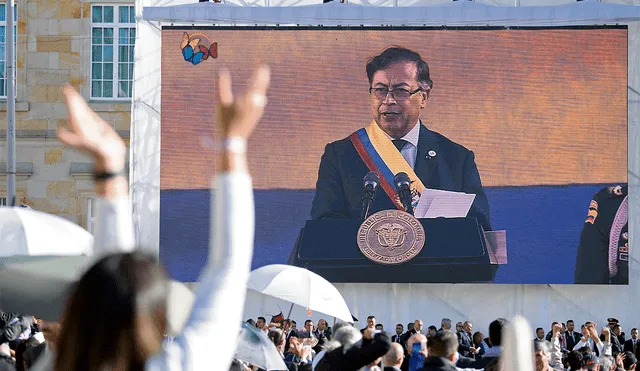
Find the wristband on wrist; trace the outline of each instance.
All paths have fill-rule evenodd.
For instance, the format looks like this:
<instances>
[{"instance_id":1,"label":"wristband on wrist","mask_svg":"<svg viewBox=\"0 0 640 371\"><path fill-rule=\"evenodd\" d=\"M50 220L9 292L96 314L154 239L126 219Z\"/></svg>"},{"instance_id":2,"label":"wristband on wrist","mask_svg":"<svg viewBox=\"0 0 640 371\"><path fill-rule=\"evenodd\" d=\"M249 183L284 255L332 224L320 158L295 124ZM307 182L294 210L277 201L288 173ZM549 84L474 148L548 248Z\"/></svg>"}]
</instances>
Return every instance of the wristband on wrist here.
<instances>
[{"instance_id":1,"label":"wristband on wrist","mask_svg":"<svg viewBox=\"0 0 640 371\"><path fill-rule=\"evenodd\" d=\"M223 143L223 147L226 152L236 153L239 154L243 154L247 152L247 141L244 137L233 136L232 137L226 138Z\"/></svg>"},{"instance_id":2,"label":"wristband on wrist","mask_svg":"<svg viewBox=\"0 0 640 371\"><path fill-rule=\"evenodd\" d=\"M122 171L114 172L106 171L102 171L100 172L95 172L93 176L94 180L97 181L105 181L116 177L123 176L124 176L124 172Z\"/></svg>"}]
</instances>

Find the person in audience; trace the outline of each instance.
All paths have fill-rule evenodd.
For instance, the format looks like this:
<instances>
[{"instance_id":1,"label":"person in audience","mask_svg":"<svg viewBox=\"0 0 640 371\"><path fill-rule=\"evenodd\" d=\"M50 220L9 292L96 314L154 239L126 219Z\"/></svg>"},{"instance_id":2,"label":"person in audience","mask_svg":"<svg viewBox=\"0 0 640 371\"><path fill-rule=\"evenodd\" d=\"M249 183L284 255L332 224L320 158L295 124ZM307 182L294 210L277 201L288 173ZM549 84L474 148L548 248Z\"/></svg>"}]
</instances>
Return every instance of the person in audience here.
<instances>
[{"instance_id":1,"label":"person in audience","mask_svg":"<svg viewBox=\"0 0 640 371\"><path fill-rule=\"evenodd\" d=\"M459 369L456 367L458 344L458 338L454 332L447 330L439 330L433 338L430 339L429 354L425 359L423 369L425 371L455 371Z\"/></svg>"},{"instance_id":2,"label":"person in audience","mask_svg":"<svg viewBox=\"0 0 640 371\"><path fill-rule=\"evenodd\" d=\"M571 350L573 350L578 341L581 339L582 335L574 330L575 330L575 326L574 321L570 319L566 323L567 330L565 334L566 342L566 349L570 351Z\"/></svg>"},{"instance_id":3,"label":"person in audience","mask_svg":"<svg viewBox=\"0 0 640 371\"><path fill-rule=\"evenodd\" d=\"M603 334L607 340L603 342L599 338L595 329L595 325L591 322L587 322L581 328L583 335L579 342L575 345L573 350L578 350L584 347L588 347L597 356L606 354L611 355L610 330L606 327L602 329Z\"/></svg>"},{"instance_id":4,"label":"person in audience","mask_svg":"<svg viewBox=\"0 0 640 371\"><path fill-rule=\"evenodd\" d=\"M507 323L506 319L498 318L490 323L489 328L489 335L491 340L492 346L485 352L484 356L477 360L474 364L473 368L486 368L492 365L497 365L498 359L502 352L502 332Z\"/></svg>"},{"instance_id":5,"label":"person in audience","mask_svg":"<svg viewBox=\"0 0 640 371\"><path fill-rule=\"evenodd\" d=\"M474 346L478 351L475 355L476 360L479 357L484 356L484 355L489 348L485 341L485 337L483 333L481 332L475 332L473 335L473 342Z\"/></svg>"},{"instance_id":6,"label":"person in audience","mask_svg":"<svg viewBox=\"0 0 640 371\"><path fill-rule=\"evenodd\" d=\"M469 321L465 321L462 326L462 330L457 333L459 343L458 352L463 356L467 357L471 357L475 355L477 350L474 346L472 339L472 323Z\"/></svg>"},{"instance_id":7,"label":"person in audience","mask_svg":"<svg viewBox=\"0 0 640 371\"><path fill-rule=\"evenodd\" d=\"M446 330L450 330L451 328L452 321L448 318L442 318L441 323L441 328L437 331Z\"/></svg>"},{"instance_id":8,"label":"person in audience","mask_svg":"<svg viewBox=\"0 0 640 371\"><path fill-rule=\"evenodd\" d=\"M575 350L574 351L570 351L567 356L567 363L569 367L568 367L571 371L578 370L582 370L583 364L583 355L584 354L579 351Z\"/></svg>"},{"instance_id":9,"label":"person in audience","mask_svg":"<svg viewBox=\"0 0 640 371\"><path fill-rule=\"evenodd\" d=\"M331 339L331 329L328 325L327 321L324 319L319 319L318 322L316 330L314 331L314 335L319 339L323 337L327 339Z\"/></svg>"},{"instance_id":10,"label":"person in audience","mask_svg":"<svg viewBox=\"0 0 640 371\"><path fill-rule=\"evenodd\" d=\"M370 329L375 330L376 323L376 319L375 316L371 315L367 317L367 326L364 328L360 330L363 335L365 331L365 330Z\"/></svg>"},{"instance_id":11,"label":"person in audience","mask_svg":"<svg viewBox=\"0 0 640 371\"><path fill-rule=\"evenodd\" d=\"M423 332L423 321L418 319L414 321L413 334L422 334Z\"/></svg>"},{"instance_id":12,"label":"person in audience","mask_svg":"<svg viewBox=\"0 0 640 371\"><path fill-rule=\"evenodd\" d=\"M401 365L403 364L404 356L404 350L402 346L398 343L394 342L390 350L386 354L383 359L385 367L384 367L383 371L401 371Z\"/></svg>"},{"instance_id":13,"label":"person in audience","mask_svg":"<svg viewBox=\"0 0 640 371\"><path fill-rule=\"evenodd\" d=\"M596 371L600 370L600 363L596 355L592 353L587 353L583 354L583 363L582 370L589 371Z\"/></svg>"},{"instance_id":14,"label":"person in audience","mask_svg":"<svg viewBox=\"0 0 640 371\"><path fill-rule=\"evenodd\" d=\"M623 367L625 371L636 370L637 364L637 359L635 355L633 353L629 352L625 352L624 355L622 362L623 363Z\"/></svg>"},{"instance_id":15,"label":"person in audience","mask_svg":"<svg viewBox=\"0 0 640 371\"><path fill-rule=\"evenodd\" d=\"M252 319L246 319L248 320L244 321L252 326L257 327L256 324L256 322Z\"/></svg>"},{"instance_id":16,"label":"person in audience","mask_svg":"<svg viewBox=\"0 0 640 371\"><path fill-rule=\"evenodd\" d=\"M129 212L127 182L124 173L126 146L113 128L92 111L81 96L70 85L63 88L69 110L69 128L59 127L58 136L62 142L76 149L91 154L95 161L96 191L103 203L98 210L99 223L95 238L96 263L87 270L73 289L63 314L53 371L117 370L122 371L147 370L203 370L211 367L211 349L215 350L216 369L227 370L231 364L236 346L235 336L239 333L253 251L254 212L252 187L245 154L246 142L263 114L270 71L262 67L254 79L247 95L234 99L231 90L231 79L227 72L220 72L217 91L219 95L218 122L220 136L225 139L215 180L216 196L213 200L211 241L209 258L200 280L191 313L181 333L171 342L161 345L166 326L167 276L155 258L119 244L124 235L132 235L131 216Z\"/></svg>"},{"instance_id":17,"label":"person in audience","mask_svg":"<svg viewBox=\"0 0 640 371\"><path fill-rule=\"evenodd\" d=\"M620 336L622 332L622 327L618 324L617 324L613 326L613 333L610 338L611 339L612 355L614 357L619 353L623 351L623 346L624 342L620 342Z\"/></svg>"},{"instance_id":18,"label":"person in audience","mask_svg":"<svg viewBox=\"0 0 640 371\"><path fill-rule=\"evenodd\" d=\"M391 347L392 344L387 334L383 332L375 333L375 328L367 328L363 334L352 326L347 324L336 329L334 333L334 340L330 342L325 346L325 350L319 354L314 361L314 370L321 371L356 371L370 364L387 353Z\"/></svg>"},{"instance_id":19,"label":"person in audience","mask_svg":"<svg viewBox=\"0 0 640 371\"><path fill-rule=\"evenodd\" d=\"M552 323L550 328L553 329L551 330L546 334L545 339L545 340L550 342L552 337L553 330L556 325L560 323L555 321L553 322Z\"/></svg>"},{"instance_id":20,"label":"person in audience","mask_svg":"<svg viewBox=\"0 0 640 371\"><path fill-rule=\"evenodd\" d=\"M463 323L461 322L457 322L456 325L456 334L462 331L463 331Z\"/></svg>"},{"instance_id":21,"label":"person in audience","mask_svg":"<svg viewBox=\"0 0 640 371\"><path fill-rule=\"evenodd\" d=\"M396 325L395 330L396 334L391 337L391 341L394 343L401 343L401 338L403 334L404 330L403 325L399 323L399 324Z\"/></svg>"},{"instance_id":22,"label":"person in audience","mask_svg":"<svg viewBox=\"0 0 640 371\"><path fill-rule=\"evenodd\" d=\"M640 342L638 336L638 329L636 328L632 328L631 333L631 339L627 340L624 344L623 352L629 352L633 353L636 357L637 358L639 358L640 354Z\"/></svg>"},{"instance_id":23,"label":"person in audience","mask_svg":"<svg viewBox=\"0 0 640 371\"><path fill-rule=\"evenodd\" d=\"M255 325L256 327L257 328L263 331L267 330L268 333L268 328L266 324L266 319L267 318L259 316L261 317L258 317Z\"/></svg>"},{"instance_id":24,"label":"person in audience","mask_svg":"<svg viewBox=\"0 0 640 371\"><path fill-rule=\"evenodd\" d=\"M605 355L599 357L600 365L600 371L614 371L618 368L617 367L614 357Z\"/></svg>"},{"instance_id":25,"label":"person in audience","mask_svg":"<svg viewBox=\"0 0 640 371\"><path fill-rule=\"evenodd\" d=\"M428 330L427 337L430 338L436 335L437 330L436 326L432 325L431 324L428 328Z\"/></svg>"},{"instance_id":26,"label":"person in audience","mask_svg":"<svg viewBox=\"0 0 640 371\"><path fill-rule=\"evenodd\" d=\"M378 331L384 331L384 327L383 324L378 323L378 324L375 325L375 329Z\"/></svg>"},{"instance_id":27,"label":"person in audience","mask_svg":"<svg viewBox=\"0 0 640 371\"><path fill-rule=\"evenodd\" d=\"M535 340L542 341L540 340L545 340L545 336L544 329L541 327L540 327L536 329L536 338L534 338L534 342Z\"/></svg>"},{"instance_id":28,"label":"person in audience","mask_svg":"<svg viewBox=\"0 0 640 371\"><path fill-rule=\"evenodd\" d=\"M414 324L413 322L409 322L407 325L407 331L409 331L413 329L414 328Z\"/></svg>"},{"instance_id":29,"label":"person in audience","mask_svg":"<svg viewBox=\"0 0 640 371\"><path fill-rule=\"evenodd\" d=\"M285 357L285 364L294 364L298 368L302 365L311 365L315 354L312 349L312 345L307 341L311 338L301 339L295 338L291 338L290 343L290 347L288 352Z\"/></svg>"},{"instance_id":30,"label":"person in audience","mask_svg":"<svg viewBox=\"0 0 640 371\"><path fill-rule=\"evenodd\" d=\"M428 355L427 342L427 338L423 334L417 333L409 338L407 342L407 347L409 351L407 361L408 371L415 371L420 370L423 366L424 360Z\"/></svg>"},{"instance_id":31,"label":"person in audience","mask_svg":"<svg viewBox=\"0 0 640 371\"><path fill-rule=\"evenodd\" d=\"M308 338L313 336L314 329L314 325L312 320L309 319L304 322L304 328L298 332L298 337L301 338Z\"/></svg>"},{"instance_id":32,"label":"person in audience","mask_svg":"<svg viewBox=\"0 0 640 371\"><path fill-rule=\"evenodd\" d=\"M543 339L541 340L537 339L534 341L535 363L536 371L551 371L555 368L550 365L551 355L551 344L547 340Z\"/></svg>"}]
</instances>

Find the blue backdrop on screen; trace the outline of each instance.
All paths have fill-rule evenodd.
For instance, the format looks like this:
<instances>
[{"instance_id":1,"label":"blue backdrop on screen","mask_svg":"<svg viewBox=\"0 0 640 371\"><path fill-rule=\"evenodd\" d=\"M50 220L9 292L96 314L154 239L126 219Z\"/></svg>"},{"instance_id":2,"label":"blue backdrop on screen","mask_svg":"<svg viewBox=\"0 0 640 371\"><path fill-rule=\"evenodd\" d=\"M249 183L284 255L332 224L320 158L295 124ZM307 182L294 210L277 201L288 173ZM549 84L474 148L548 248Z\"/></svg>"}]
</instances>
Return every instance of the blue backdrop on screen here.
<instances>
[{"instance_id":1,"label":"blue backdrop on screen","mask_svg":"<svg viewBox=\"0 0 640 371\"><path fill-rule=\"evenodd\" d=\"M508 264L500 267L493 283L518 283L533 284L572 283L580 232L586 218L590 200L594 194L607 184L603 185L538 186L518 187L489 187L485 189L491 208L491 221L494 229L505 229L507 233ZM160 259L173 279L188 282L196 281L208 255L210 191L206 190L161 190L160 227ZM300 229L308 218L315 190L256 190L255 194L256 218L255 245L253 269L267 264L286 263Z\"/></svg>"}]
</instances>

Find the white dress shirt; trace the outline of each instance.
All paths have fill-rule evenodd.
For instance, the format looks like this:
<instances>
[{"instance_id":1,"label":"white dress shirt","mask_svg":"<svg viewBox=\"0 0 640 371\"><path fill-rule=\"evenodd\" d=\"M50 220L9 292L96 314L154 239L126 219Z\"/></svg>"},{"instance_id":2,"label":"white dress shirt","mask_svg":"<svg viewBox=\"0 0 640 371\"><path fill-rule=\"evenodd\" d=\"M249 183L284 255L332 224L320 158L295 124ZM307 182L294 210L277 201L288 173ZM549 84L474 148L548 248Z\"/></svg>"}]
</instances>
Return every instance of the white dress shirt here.
<instances>
[{"instance_id":1,"label":"white dress shirt","mask_svg":"<svg viewBox=\"0 0 640 371\"><path fill-rule=\"evenodd\" d=\"M400 152L410 166L414 169L417 155L417 147L419 139L420 128L421 124L420 119L416 124L406 135L401 138L396 138L407 141L407 142ZM392 137L385 133L390 140L397 139Z\"/></svg>"},{"instance_id":2,"label":"white dress shirt","mask_svg":"<svg viewBox=\"0 0 640 371\"><path fill-rule=\"evenodd\" d=\"M208 262L202 273L190 315L182 331L173 341L164 343L164 349L147 359L145 370L156 371L228 370L233 360L237 341L233 337L240 333L247 284L251 266L254 235L254 205L251 178L247 173L230 173L217 176L214 182L216 194L211 205L211 236ZM131 209L128 198L113 201L101 200L99 208L94 253L97 257L105 254L132 250L134 245ZM48 356L38 360L32 369L39 371L53 370L54 356ZM110 250L109 246L119 246L119 250Z\"/></svg>"},{"instance_id":3,"label":"white dress shirt","mask_svg":"<svg viewBox=\"0 0 640 371\"><path fill-rule=\"evenodd\" d=\"M590 338L585 341L581 340L574 346L573 350L577 350L585 346L589 346L593 352L597 346L599 355L612 355L611 342L605 342L601 341L597 343L594 348L594 341ZM614 336L616 335L611 335Z\"/></svg>"}]
</instances>

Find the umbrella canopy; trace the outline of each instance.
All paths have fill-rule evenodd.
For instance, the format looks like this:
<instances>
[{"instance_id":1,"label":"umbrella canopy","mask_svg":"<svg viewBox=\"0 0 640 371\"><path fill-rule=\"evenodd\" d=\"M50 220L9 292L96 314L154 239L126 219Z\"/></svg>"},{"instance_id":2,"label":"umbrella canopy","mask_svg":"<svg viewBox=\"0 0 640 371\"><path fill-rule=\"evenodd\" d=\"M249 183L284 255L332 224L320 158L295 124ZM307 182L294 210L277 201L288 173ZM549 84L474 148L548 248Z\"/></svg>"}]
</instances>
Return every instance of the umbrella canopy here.
<instances>
[{"instance_id":1,"label":"umbrella canopy","mask_svg":"<svg viewBox=\"0 0 640 371\"><path fill-rule=\"evenodd\" d=\"M79 226L63 218L27 208L17 207L0 207L0 257L23 255L35 256L40 255L79 255L92 253L94 239L91 234Z\"/></svg>"},{"instance_id":2,"label":"umbrella canopy","mask_svg":"<svg viewBox=\"0 0 640 371\"><path fill-rule=\"evenodd\" d=\"M74 283L78 281L85 271L94 261L90 256L37 256L33 257L23 256L16 256L5 258L0 258L0 310L34 316L49 321L59 321L63 310ZM167 313L168 329L169 335L177 335L182 328L190 312L194 299L194 293L183 284L175 281L170 281L169 288Z\"/></svg>"},{"instance_id":3,"label":"umbrella canopy","mask_svg":"<svg viewBox=\"0 0 640 371\"><path fill-rule=\"evenodd\" d=\"M302 268L286 265L268 265L257 269L251 272L248 284L248 289L256 291L262 294L284 300L304 307L348 322L352 322L352 316L341 294L332 284L317 274Z\"/></svg>"},{"instance_id":4,"label":"umbrella canopy","mask_svg":"<svg viewBox=\"0 0 640 371\"><path fill-rule=\"evenodd\" d=\"M284 360L273 343L264 332L247 323L242 323L242 328L238 340L236 351L235 358L242 361L247 362L267 371L272 370L289 370L285 364Z\"/></svg>"}]
</instances>

